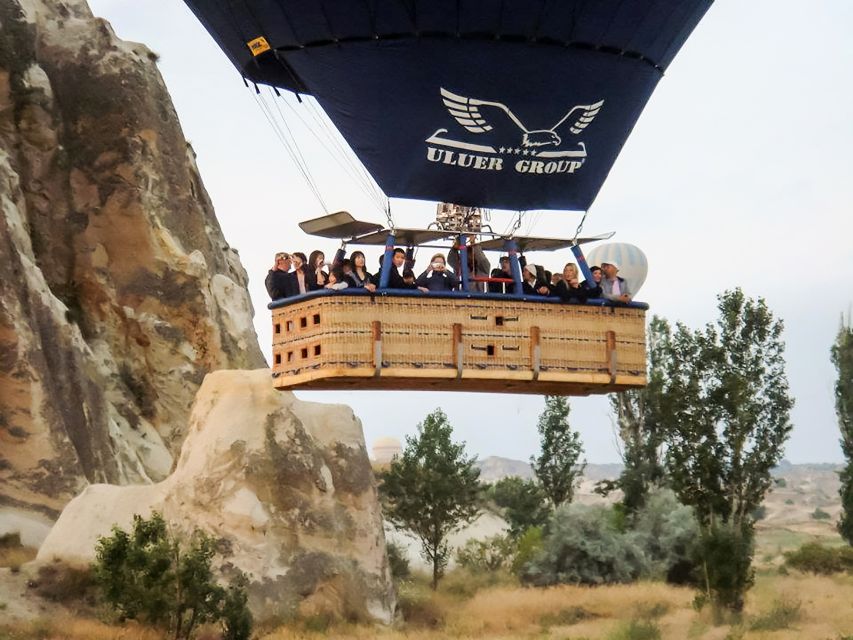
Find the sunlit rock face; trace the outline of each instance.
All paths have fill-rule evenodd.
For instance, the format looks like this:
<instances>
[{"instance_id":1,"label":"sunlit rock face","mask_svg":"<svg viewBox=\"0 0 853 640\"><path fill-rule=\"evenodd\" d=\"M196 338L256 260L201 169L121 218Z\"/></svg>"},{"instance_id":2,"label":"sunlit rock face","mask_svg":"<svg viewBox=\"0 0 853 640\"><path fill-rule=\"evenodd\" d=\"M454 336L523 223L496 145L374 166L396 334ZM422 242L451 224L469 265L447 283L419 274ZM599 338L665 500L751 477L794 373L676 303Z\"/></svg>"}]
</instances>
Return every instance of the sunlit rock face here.
<instances>
[{"instance_id":1,"label":"sunlit rock face","mask_svg":"<svg viewBox=\"0 0 853 640\"><path fill-rule=\"evenodd\" d=\"M219 566L225 577L237 567L249 574L251 607L260 618L329 614L351 619L392 620L394 602L375 483L360 424L348 407L305 403L271 388L268 369L253 371L221 371L207 375L197 398L189 423L189 431L174 472L161 483L144 486L91 485L70 502L40 548L38 561L90 562L99 536L109 534L113 523L130 531L134 512L145 516L156 510L185 535L197 527L218 538L223 557Z\"/></svg>"},{"instance_id":2,"label":"sunlit rock face","mask_svg":"<svg viewBox=\"0 0 853 640\"><path fill-rule=\"evenodd\" d=\"M185 436L190 407L205 374L216 369L265 366L254 331L246 275L237 255L225 241L152 54L144 45L118 41L107 22L93 18L85 2L70 0L3 0L0 4L0 530L5 515L19 523L30 518L32 538L88 483L151 483L167 477Z\"/></svg>"}]
</instances>

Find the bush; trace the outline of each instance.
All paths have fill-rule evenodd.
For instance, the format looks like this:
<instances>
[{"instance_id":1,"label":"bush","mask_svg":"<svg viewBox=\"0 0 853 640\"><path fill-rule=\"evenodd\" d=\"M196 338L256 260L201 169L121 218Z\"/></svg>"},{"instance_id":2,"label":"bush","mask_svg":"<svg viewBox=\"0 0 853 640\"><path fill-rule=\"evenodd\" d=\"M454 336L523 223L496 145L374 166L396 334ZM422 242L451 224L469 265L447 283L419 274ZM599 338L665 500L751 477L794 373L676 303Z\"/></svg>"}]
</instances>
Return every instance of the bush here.
<instances>
[{"instance_id":1,"label":"bush","mask_svg":"<svg viewBox=\"0 0 853 640\"><path fill-rule=\"evenodd\" d=\"M741 528L730 523L710 527L702 532L697 549L696 561L697 565L703 564L706 574L706 583L702 585L706 590L704 596L713 602L717 615L724 609L736 613L742 611L744 603L744 595L754 582L754 573L751 566L754 549L752 529L747 527Z\"/></svg>"},{"instance_id":2,"label":"bush","mask_svg":"<svg viewBox=\"0 0 853 640\"><path fill-rule=\"evenodd\" d=\"M661 634L658 624L651 620L631 620L619 628L612 634L608 636L608 640L660 640Z\"/></svg>"},{"instance_id":3,"label":"bush","mask_svg":"<svg viewBox=\"0 0 853 640\"><path fill-rule=\"evenodd\" d=\"M531 527L524 532L519 538L517 543L516 552L511 565L511 571L516 575L520 575L528 563L541 551L543 544L543 529L540 527Z\"/></svg>"},{"instance_id":4,"label":"bush","mask_svg":"<svg viewBox=\"0 0 853 640\"><path fill-rule=\"evenodd\" d=\"M390 540L386 542L386 552L392 577L395 579L404 579L410 575L410 567L408 558L403 547L394 541Z\"/></svg>"},{"instance_id":5,"label":"bush","mask_svg":"<svg viewBox=\"0 0 853 640\"><path fill-rule=\"evenodd\" d=\"M456 559L458 565L473 572L494 572L510 566L515 554L516 544L507 536L499 534L482 540L471 539L467 541L465 545L457 550Z\"/></svg>"},{"instance_id":6,"label":"bush","mask_svg":"<svg viewBox=\"0 0 853 640\"><path fill-rule=\"evenodd\" d=\"M692 508L681 504L672 490L665 489L649 494L645 503L636 513L633 520L633 531L640 537L649 565L645 577L656 579L665 578L667 582L674 584L694 584L697 573L696 553L699 536L699 527Z\"/></svg>"},{"instance_id":7,"label":"bush","mask_svg":"<svg viewBox=\"0 0 853 640\"><path fill-rule=\"evenodd\" d=\"M802 545L797 551L785 552L785 565L795 570L822 575L828 575L845 571L853 573L853 548L846 546L834 548L827 547L815 542Z\"/></svg>"},{"instance_id":8,"label":"bush","mask_svg":"<svg viewBox=\"0 0 853 640\"><path fill-rule=\"evenodd\" d=\"M64 604L75 602L81 602L90 605L96 604L95 579L90 568L76 567L57 562L39 567L37 576L32 583L32 587L37 595L47 600Z\"/></svg>"},{"instance_id":9,"label":"bush","mask_svg":"<svg viewBox=\"0 0 853 640\"><path fill-rule=\"evenodd\" d=\"M757 631L772 631L790 628L792 624L800 620L802 605L800 601L783 599L775 601L770 611L765 614L755 617L750 624L750 629Z\"/></svg>"},{"instance_id":10,"label":"bush","mask_svg":"<svg viewBox=\"0 0 853 640\"><path fill-rule=\"evenodd\" d=\"M819 507L817 507L811 514L811 518L817 520L824 520L831 519L831 515Z\"/></svg>"},{"instance_id":11,"label":"bush","mask_svg":"<svg viewBox=\"0 0 853 640\"><path fill-rule=\"evenodd\" d=\"M251 615L248 609L243 576L226 589L216 584L211 566L214 553L215 540L200 530L196 530L187 541L170 531L160 513L153 513L149 520L135 514L131 534L113 526L111 537L99 537L93 572L103 598L122 618L137 619L145 623L166 628L174 638L190 638L197 625L218 621L222 624L225 637L231 640L247 639L251 632Z\"/></svg>"},{"instance_id":12,"label":"bush","mask_svg":"<svg viewBox=\"0 0 853 640\"><path fill-rule=\"evenodd\" d=\"M553 585L562 583L595 585L606 583L621 583L633 581L649 569L641 543L641 537L631 533L621 533L614 527L611 509L598 506L568 505L558 509L552 519L548 537L544 541L541 551L523 567L520 576L523 582L539 586Z\"/></svg>"}]
</instances>

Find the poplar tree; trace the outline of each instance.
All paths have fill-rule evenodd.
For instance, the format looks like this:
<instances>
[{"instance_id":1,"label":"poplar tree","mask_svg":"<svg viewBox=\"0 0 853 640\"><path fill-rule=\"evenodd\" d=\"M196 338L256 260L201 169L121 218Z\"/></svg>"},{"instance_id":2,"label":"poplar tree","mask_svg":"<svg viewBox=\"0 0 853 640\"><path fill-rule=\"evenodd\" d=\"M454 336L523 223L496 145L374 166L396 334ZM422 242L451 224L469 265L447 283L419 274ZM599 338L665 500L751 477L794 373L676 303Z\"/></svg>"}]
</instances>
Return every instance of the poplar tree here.
<instances>
[{"instance_id":1,"label":"poplar tree","mask_svg":"<svg viewBox=\"0 0 853 640\"><path fill-rule=\"evenodd\" d=\"M831 359L838 373L838 378L835 385L835 404L841 435L840 443L847 463L839 474L841 482L840 493L842 504L841 518L838 524L838 531L849 544L853 545L853 326L842 318L841 327L831 351Z\"/></svg>"},{"instance_id":2,"label":"poplar tree","mask_svg":"<svg viewBox=\"0 0 853 640\"><path fill-rule=\"evenodd\" d=\"M394 524L413 533L420 542L422 555L432 566L432 587L435 591L449 559L450 551L447 539L449 535L477 518L480 502L479 469L475 468L476 457L466 457L464 443L456 444L451 441L452 427L443 411L438 409L426 417L419 426L415 437L406 436L406 446L401 455L394 458L389 469L380 476L380 489L385 517Z\"/></svg>"},{"instance_id":3,"label":"poplar tree","mask_svg":"<svg viewBox=\"0 0 853 640\"><path fill-rule=\"evenodd\" d=\"M664 365L669 354L665 348L671 336L671 327L667 321L657 316L653 316L648 328L647 352L648 358L647 387L611 394L610 400L622 446L623 471L617 480L600 482L596 491L605 495L614 489L620 489L623 494L622 504L627 514L633 514L643 507L650 492L663 484L665 476L663 454L666 437L666 426L661 420L661 404L666 400L662 393L664 385Z\"/></svg>"},{"instance_id":4,"label":"poplar tree","mask_svg":"<svg viewBox=\"0 0 853 640\"><path fill-rule=\"evenodd\" d=\"M574 490L586 466L586 462L578 463L583 452L583 448L579 433L572 430L568 421L570 407L567 398L559 396L545 396L545 408L539 419L537 427L540 435L541 452L538 457L531 457L530 462L536 476L555 509L565 503L570 503L574 496Z\"/></svg>"},{"instance_id":5,"label":"poplar tree","mask_svg":"<svg viewBox=\"0 0 853 640\"><path fill-rule=\"evenodd\" d=\"M701 580L706 595L715 605L734 611L742 610L745 593L753 582L751 563L754 546L754 514L772 483L771 471L779 462L792 427L789 416L793 404L785 374L783 322L774 318L763 299L751 300L738 289L718 295L719 319L696 332L680 323L662 347L666 352L662 389L661 419L667 426L666 463L669 482L683 504L693 506L701 525Z\"/></svg>"}]
</instances>

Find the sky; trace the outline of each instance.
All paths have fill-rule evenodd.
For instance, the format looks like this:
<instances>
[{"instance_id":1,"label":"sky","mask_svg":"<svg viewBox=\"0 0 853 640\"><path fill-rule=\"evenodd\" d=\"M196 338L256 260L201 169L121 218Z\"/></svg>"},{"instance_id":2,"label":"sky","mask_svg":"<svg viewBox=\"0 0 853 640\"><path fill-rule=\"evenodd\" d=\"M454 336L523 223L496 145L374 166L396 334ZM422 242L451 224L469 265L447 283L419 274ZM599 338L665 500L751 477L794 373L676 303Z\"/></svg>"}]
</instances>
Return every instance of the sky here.
<instances>
[{"instance_id":1,"label":"sky","mask_svg":"<svg viewBox=\"0 0 853 640\"><path fill-rule=\"evenodd\" d=\"M795 405L785 457L794 463L843 461L832 392L836 374L828 355L842 318L853 309L853 43L853 3L848 0L739 0L717 0L667 70L588 214L584 233L617 232L613 240L638 245L649 258L649 275L637 299L650 303L651 313L698 328L716 319L716 295L739 286L751 297L762 297L785 325L787 373ZM296 223L324 213L266 120L253 92L180 0L89 0L94 14L108 20L120 38L144 43L159 56L159 65L228 243L237 250L249 275L258 337L269 361L271 330L263 281L275 252L323 249L330 258L338 245L303 235ZM469 453L525 460L538 452L537 418L544 405L541 396L420 392L296 392L302 400L348 404L362 421L368 449L377 437L412 435L425 415L441 406ZM283 96L274 107L287 117L330 212L345 209L358 219L384 223L384 215L311 136L300 120L310 116L291 96ZM572 398L571 425L581 433L589 463L621 461L606 397ZM543 236L572 237L581 215L569 212L529 212L520 231ZM393 200L392 206L397 226L423 226L434 218L434 203ZM556 271L570 257L559 253L535 256L535 260ZM509 213L493 212L492 227L501 231L512 221Z\"/></svg>"}]
</instances>

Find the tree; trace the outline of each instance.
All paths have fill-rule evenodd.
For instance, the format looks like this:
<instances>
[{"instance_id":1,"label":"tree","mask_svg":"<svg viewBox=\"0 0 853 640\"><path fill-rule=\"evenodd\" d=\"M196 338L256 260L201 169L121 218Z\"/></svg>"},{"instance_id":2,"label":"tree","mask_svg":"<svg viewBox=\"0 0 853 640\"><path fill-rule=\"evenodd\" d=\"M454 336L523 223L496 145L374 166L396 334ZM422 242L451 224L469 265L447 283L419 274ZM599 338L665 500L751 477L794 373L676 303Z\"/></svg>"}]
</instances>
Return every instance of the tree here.
<instances>
[{"instance_id":1,"label":"tree","mask_svg":"<svg viewBox=\"0 0 853 640\"><path fill-rule=\"evenodd\" d=\"M227 639L232 640L246 639L250 636L252 623L242 576L226 589L216 583L211 566L216 540L197 529L187 541L171 532L162 516L155 512L148 520L135 514L131 533L114 526L110 537L99 537L93 571L105 601L115 609L122 618L137 619L148 624L168 628L175 639L190 638L198 624L220 620Z\"/></svg>"},{"instance_id":2,"label":"tree","mask_svg":"<svg viewBox=\"0 0 853 640\"><path fill-rule=\"evenodd\" d=\"M647 342L648 364L647 386L641 389L623 391L610 396L611 407L616 417L616 423L622 446L623 470L618 480L601 482L596 490L605 495L615 489L621 489L623 493L622 504L627 515L633 515L644 505L649 493L663 484L665 476L663 449L666 438L665 427L661 420L660 408L663 401L662 392L664 385L664 361L667 356L665 347L672 330L664 319L654 315L649 325Z\"/></svg>"},{"instance_id":3,"label":"tree","mask_svg":"<svg viewBox=\"0 0 853 640\"><path fill-rule=\"evenodd\" d=\"M841 327L831 351L831 357L839 375L835 385L835 403L841 435L841 446L847 463L840 473L841 486L839 490L842 501L842 512L838 527L839 532L849 544L853 545L853 329L848 318L846 323L842 317Z\"/></svg>"},{"instance_id":4,"label":"tree","mask_svg":"<svg viewBox=\"0 0 853 640\"><path fill-rule=\"evenodd\" d=\"M739 289L718 295L719 318L715 324L694 332L682 324L660 345L664 351L660 417L667 426L666 465L670 483L682 503L693 506L701 527L701 551L704 591L714 604L737 612L743 608L743 596L752 583L751 561L754 537L754 514L772 484L771 469L778 464L792 427L789 417L793 402L789 395L785 369L782 321L775 319L763 300L753 301Z\"/></svg>"},{"instance_id":5,"label":"tree","mask_svg":"<svg viewBox=\"0 0 853 640\"><path fill-rule=\"evenodd\" d=\"M489 488L488 494L495 504L504 510L504 517L510 526L510 532L513 537L517 537L530 527L544 525L550 515L550 510L547 503L548 497L542 487L536 482L532 480L525 480L516 476L510 476L499 480Z\"/></svg>"},{"instance_id":6,"label":"tree","mask_svg":"<svg viewBox=\"0 0 853 640\"><path fill-rule=\"evenodd\" d=\"M541 452L540 457L531 457L531 465L546 494L555 508L572 501L575 487L587 463L577 464L583 450L579 433L571 430L568 420L570 409L567 399L560 396L545 396L545 409L539 418L537 428L540 434Z\"/></svg>"},{"instance_id":7,"label":"tree","mask_svg":"<svg viewBox=\"0 0 853 640\"><path fill-rule=\"evenodd\" d=\"M432 565L432 588L436 589L449 558L448 535L474 520L479 512L479 470L475 467L476 457L467 458L463 444L454 444L451 440L452 429L442 409L436 409L420 424L416 437L406 437L406 446L402 454L392 461L389 469L380 476L381 481L380 490L383 500L385 515L390 522L413 533L421 543L422 556Z\"/></svg>"}]
</instances>

